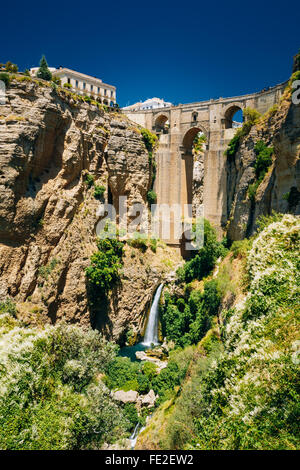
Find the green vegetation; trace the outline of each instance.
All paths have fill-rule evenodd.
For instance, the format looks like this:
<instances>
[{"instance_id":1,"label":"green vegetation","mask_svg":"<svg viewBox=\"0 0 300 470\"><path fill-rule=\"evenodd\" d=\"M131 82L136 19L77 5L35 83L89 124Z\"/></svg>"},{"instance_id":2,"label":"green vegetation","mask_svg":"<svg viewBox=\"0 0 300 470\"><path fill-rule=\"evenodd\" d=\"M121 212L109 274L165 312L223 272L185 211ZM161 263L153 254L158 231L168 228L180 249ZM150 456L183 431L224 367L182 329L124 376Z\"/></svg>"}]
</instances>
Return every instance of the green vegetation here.
<instances>
[{"instance_id":1,"label":"green vegetation","mask_svg":"<svg viewBox=\"0 0 300 470\"><path fill-rule=\"evenodd\" d=\"M144 143L148 152L152 152L157 144L158 141L157 136L147 129L146 128L142 128L140 129L143 139Z\"/></svg>"},{"instance_id":2,"label":"green vegetation","mask_svg":"<svg viewBox=\"0 0 300 470\"><path fill-rule=\"evenodd\" d=\"M93 185L94 187L94 180L95 180L94 176L88 173L87 172L84 176L85 183L87 184L90 189Z\"/></svg>"},{"instance_id":3,"label":"green vegetation","mask_svg":"<svg viewBox=\"0 0 300 470\"><path fill-rule=\"evenodd\" d=\"M0 447L5 450L50 450L99 449L104 442L112 443L124 435L132 426L128 419L128 413L114 402L98 377L106 368L116 355L116 346L103 339L97 331L85 330L79 327L61 324L57 326L49 326L42 329L25 328L8 314L0 314Z\"/></svg>"},{"instance_id":4,"label":"green vegetation","mask_svg":"<svg viewBox=\"0 0 300 470\"><path fill-rule=\"evenodd\" d=\"M150 241L150 248L155 254L157 250L157 246L158 240L156 238L151 238Z\"/></svg>"},{"instance_id":5,"label":"green vegetation","mask_svg":"<svg viewBox=\"0 0 300 470\"><path fill-rule=\"evenodd\" d=\"M252 242L252 247L247 249L248 256L246 270L249 280L248 295L243 298L231 309L222 311L220 318L222 344L218 340L211 330L199 344L206 350L206 355L194 356L189 380L184 383L182 392L171 415L167 419L167 427L161 444L162 448L223 449L299 449L299 429L297 425L299 417L299 338L297 326L300 320L299 309L299 259L300 241L299 220L292 216L274 214L261 220L262 229Z\"/></svg>"},{"instance_id":6,"label":"green vegetation","mask_svg":"<svg viewBox=\"0 0 300 470\"><path fill-rule=\"evenodd\" d=\"M137 391L141 394L147 394L151 388L159 395L159 403L174 395L174 387L180 386L185 376L191 359L193 354L193 347L189 347L184 350L179 350L171 351L169 361L167 367L157 374L156 366L150 362L132 362L128 357L117 357L109 363L106 369L106 375L104 379L105 383L110 389L116 390L125 390L123 391L133 390Z\"/></svg>"},{"instance_id":7,"label":"green vegetation","mask_svg":"<svg viewBox=\"0 0 300 470\"><path fill-rule=\"evenodd\" d=\"M294 68L295 72L300 71L300 49L299 51L296 55L294 59Z\"/></svg>"},{"instance_id":8,"label":"green vegetation","mask_svg":"<svg viewBox=\"0 0 300 470\"><path fill-rule=\"evenodd\" d=\"M66 82L67 83L64 83L63 87L68 89L72 89L72 85L71 84Z\"/></svg>"},{"instance_id":9,"label":"green vegetation","mask_svg":"<svg viewBox=\"0 0 300 470\"><path fill-rule=\"evenodd\" d=\"M14 317L15 317L17 312L16 305L11 299L7 298L5 301L0 302L0 313L8 313Z\"/></svg>"},{"instance_id":10,"label":"green vegetation","mask_svg":"<svg viewBox=\"0 0 300 470\"><path fill-rule=\"evenodd\" d=\"M7 61L5 65L5 68L6 72L11 73L17 73L18 71L18 66L10 61Z\"/></svg>"},{"instance_id":11,"label":"green vegetation","mask_svg":"<svg viewBox=\"0 0 300 470\"><path fill-rule=\"evenodd\" d=\"M243 113L244 117L244 122L241 128L237 130L234 136L229 143L225 154L229 159L233 159L236 153L241 142L242 138L248 135L253 125L255 125L259 120L261 116L259 112L255 110L250 108L246 108Z\"/></svg>"},{"instance_id":12,"label":"green vegetation","mask_svg":"<svg viewBox=\"0 0 300 470\"><path fill-rule=\"evenodd\" d=\"M188 345L198 343L212 326L213 319L217 314L221 296L219 291L218 284L216 280L205 281L203 292L195 289L190 292L187 288L185 297L170 296L167 292L165 295L165 300L161 310L161 323L163 336L169 340L173 340L177 346L184 347Z\"/></svg>"},{"instance_id":13,"label":"green vegetation","mask_svg":"<svg viewBox=\"0 0 300 470\"><path fill-rule=\"evenodd\" d=\"M99 239L97 243L98 251L91 256L90 261L90 266L86 268L86 276L92 292L92 296L96 297L108 292L118 281L120 277L120 270L122 266L123 247L123 243L116 239L104 238L106 239Z\"/></svg>"},{"instance_id":14,"label":"green vegetation","mask_svg":"<svg viewBox=\"0 0 300 470\"><path fill-rule=\"evenodd\" d=\"M147 243L147 239L142 233L136 232L133 235L133 237L127 241L128 245L134 248L140 249L143 253L144 252L146 251L148 247Z\"/></svg>"},{"instance_id":15,"label":"green vegetation","mask_svg":"<svg viewBox=\"0 0 300 470\"><path fill-rule=\"evenodd\" d=\"M94 197L97 199L102 199L104 194L106 190L107 189L103 186L101 186L95 185L94 190Z\"/></svg>"},{"instance_id":16,"label":"green vegetation","mask_svg":"<svg viewBox=\"0 0 300 470\"><path fill-rule=\"evenodd\" d=\"M59 260L58 259L54 257L47 265L43 266L40 267L38 271L39 275L46 280L48 279L49 275L54 269L59 262Z\"/></svg>"},{"instance_id":17,"label":"green vegetation","mask_svg":"<svg viewBox=\"0 0 300 470\"><path fill-rule=\"evenodd\" d=\"M45 56L43 55L40 62L40 66L37 72L37 77L44 80L49 81L52 79L52 75L48 67L48 65Z\"/></svg>"},{"instance_id":18,"label":"green vegetation","mask_svg":"<svg viewBox=\"0 0 300 470\"><path fill-rule=\"evenodd\" d=\"M56 76L52 76L52 77L51 81L55 84L57 85L61 85L61 80L60 78Z\"/></svg>"},{"instance_id":19,"label":"green vegetation","mask_svg":"<svg viewBox=\"0 0 300 470\"><path fill-rule=\"evenodd\" d=\"M84 101L90 104L92 103L92 98L90 96L86 95L84 97Z\"/></svg>"},{"instance_id":20,"label":"green vegetation","mask_svg":"<svg viewBox=\"0 0 300 470\"><path fill-rule=\"evenodd\" d=\"M203 150L203 144L206 143L207 139L204 133L199 132L196 136L193 142L193 149L196 154L202 152Z\"/></svg>"},{"instance_id":21,"label":"green vegetation","mask_svg":"<svg viewBox=\"0 0 300 470\"><path fill-rule=\"evenodd\" d=\"M190 285L186 285L184 296L171 295L167 292L165 293L164 302L161 306L160 319L161 317L162 335L168 339L174 341L176 346L184 347L188 345L198 343L212 326L213 318L217 315L223 289L223 286L219 285L217 280L213 279L204 281L203 289L192 289ZM217 259L221 256L224 256L227 252L223 242L218 242L215 231L208 221L204 220L203 226L204 232L204 244L191 260L186 262L183 267L179 268L177 274L179 283L189 283L195 279L200 280L209 275L214 267ZM202 224L195 229L202 230Z\"/></svg>"},{"instance_id":22,"label":"green vegetation","mask_svg":"<svg viewBox=\"0 0 300 470\"><path fill-rule=\"evenodd\" d=\"M255 144L254 150L256 155L256 160L254 166L255 170L256 180L253 184L249 185L248 192L249 199L253 201L255 200L256 193L259 186L263 180L272 162L272 156L274 151L273 147L269 147L261 140Z\"/></svg>"},{"instance_id":23,"label":"green vegetation","mask_svg":"<svg viewBox=\"0 0 300 470\"><path fill-rule=\"evenodd\" d=\"M0 74L0 81L3 81L4 82L6 87L8 87L10 83L10 77L8 73L2 72Z\"/></svg>"},{"instance_id":24,"label":"green vegetation","mask_svg":"<svg viewBox=\"0 0 300 470\"><path fill-rule=\"evenodd\" d=\"M218 257L220 256L224 256L227 251L222 242L218 242L217 239L215 230L205 218L203 226L203 241L204 239L203 247L197 252L191 260L185 263L184 267L180 268L177 272L179 280L187 282L191 282L194 278L200 280L209 274L213 268ZM201 230L202 232L202 224L195 224L194 231Z\"/></svg>"},{"instance_id":25,"label":"green vegetation","mask_svg":"<svg viewBox=\"0 0 300 470\"><path fill-rule=\"evenodd\" d=\"M153 190L149 190L147 194L147 199L150 206L153 204L156 204L157 200L157 195Z\"/></svg>"}]
</instances>

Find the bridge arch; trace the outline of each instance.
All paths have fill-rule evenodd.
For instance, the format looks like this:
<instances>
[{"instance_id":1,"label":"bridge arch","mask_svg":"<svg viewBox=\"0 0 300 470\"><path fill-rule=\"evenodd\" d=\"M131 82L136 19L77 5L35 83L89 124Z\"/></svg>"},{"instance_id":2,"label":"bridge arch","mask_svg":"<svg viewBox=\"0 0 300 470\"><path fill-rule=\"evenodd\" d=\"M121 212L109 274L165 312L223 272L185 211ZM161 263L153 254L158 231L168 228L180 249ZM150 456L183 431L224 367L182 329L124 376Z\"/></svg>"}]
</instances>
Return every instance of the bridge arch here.
<instances>
[{"instance_id":1,"label":"bridge arch","mask_svg":"<svg viewBox=\"0 0 300 470\"><path fill-rule=\"evenodd\" d=\"M204 134L207 138L207 133L205 129L201 126L196 125L198 126L192 127L186 131L183 137L182 144L182 150L186 152L191 152L192 150L194 141L197 135L200 133Z\"/></svg>"},{"instance_id":2,"label":"bridge arch","mask_svg":"<svg viewBox=\"0 0 300 470\"><path fill-rule=\"evenodd\" d=\"M159 132L160 131L166 130L169 126L169 118L167 115L163 114L159 114L155 119L154 126L155 130Z\"/></svg>"},{"instance_id":3,"label":"bridge arch","mask_svg":"<svg viewBox=\"0 0 300 470\"><path fill-rule=\"evenodd\" d=\"M232 103L226 107L223 113L223 120L225 128L225 129L232 128L233 126L234 120L234 116L241 111L243 112L245 106L244 104L239 102L240 103Z\"/></svg>"}]
</instances>

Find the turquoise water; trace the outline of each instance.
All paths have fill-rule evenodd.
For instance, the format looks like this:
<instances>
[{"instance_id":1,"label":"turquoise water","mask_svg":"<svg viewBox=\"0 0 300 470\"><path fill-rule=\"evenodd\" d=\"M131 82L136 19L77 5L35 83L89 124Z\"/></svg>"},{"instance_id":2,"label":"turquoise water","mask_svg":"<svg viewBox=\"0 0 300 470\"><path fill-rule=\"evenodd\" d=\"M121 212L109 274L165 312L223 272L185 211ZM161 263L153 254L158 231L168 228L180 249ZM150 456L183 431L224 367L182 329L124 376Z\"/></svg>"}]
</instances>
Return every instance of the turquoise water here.
<instances>
[{"instance_id":1,"label":"turquoise water","mask_svg":"<svg viewBox=\"0 0 300 470\"><path fill-rule=\"evenodd\" d=\"M139 343L133 346L129 346L121 348L119 352L119 355L123 357L129 357L132 361L136 361L138 360L135 355L136 352L139 351L144 351L150 348L150 347L145 345L141 343Z\"/></svg>"}]
</instances>

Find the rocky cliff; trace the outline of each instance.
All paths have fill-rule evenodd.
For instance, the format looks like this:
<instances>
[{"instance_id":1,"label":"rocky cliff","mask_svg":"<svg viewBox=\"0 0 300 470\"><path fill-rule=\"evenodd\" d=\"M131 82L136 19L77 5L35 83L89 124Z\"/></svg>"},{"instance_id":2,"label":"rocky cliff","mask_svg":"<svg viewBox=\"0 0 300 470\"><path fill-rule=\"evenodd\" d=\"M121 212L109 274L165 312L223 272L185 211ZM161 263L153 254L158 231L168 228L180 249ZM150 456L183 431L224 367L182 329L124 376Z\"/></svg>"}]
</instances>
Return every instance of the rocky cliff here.
<instances>
[{"instance_id":1,"label":"rocky cliff","mask_svg":"<svg viewBox=\"0 0 300 470\"><path fill-rule=\"evenodd\" d=\"M32 323L55 322L62 319L72 323L78 322L82 324L97 323L104 329L108 337L118 340L130 329L137 331L141 328L153 293L164 272L170 270L175 266L165 247L158 247L158 257L148 249L142 260L137 250L126 247L123 273L120 283L111 294L102 318L92 318L88 305L85 272L90 256L96 249L96 233L98 201L94 196L94 187L86 183L88 173L97 184L106 187L104 195L107 202L117 201L118 196L126 195L129 202L145 202L151 179L148 155L140 133L132 123L118 113L110 113L89 104L76 102L70 93L51 88L47 83L28 81L13 80L6 93L6 103L0 109L0 298L12 297L17 303L18 315Z\"/></svg>"},{"instance_id":2,"label":"rocky cliff","mask_svg":"<svg viewBox=\"0 0 300 470\"><path fill-rule=\"evenodd\" d=\"M300 106L293 103L291 97L291 87L288 86L279 105L274 107L253 126L248 136L241 139L239 147L233 158L228 158L227 165L227 182L228 192L227 196L228 236L231 240L237 240L253 234L257 225L257 220L260 215L268 215L273 211L300 215L300 165L299 161L300 153ZM248 192L249 185L253 184L256 179L254 166L256 160L255 145L258 141L262 141L269 147L274 147L273 161L256 192L255 198L250 198Z\"/></svg>"}]
</instances>

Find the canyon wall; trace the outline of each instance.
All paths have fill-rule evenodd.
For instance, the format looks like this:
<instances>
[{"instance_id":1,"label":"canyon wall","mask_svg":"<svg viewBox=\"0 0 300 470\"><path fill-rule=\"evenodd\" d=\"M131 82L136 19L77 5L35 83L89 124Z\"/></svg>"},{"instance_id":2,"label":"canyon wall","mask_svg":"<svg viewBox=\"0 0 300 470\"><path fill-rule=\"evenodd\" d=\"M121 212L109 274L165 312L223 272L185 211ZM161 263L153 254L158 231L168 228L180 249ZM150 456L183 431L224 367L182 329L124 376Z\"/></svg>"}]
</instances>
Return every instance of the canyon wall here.
<instances>
[{"instance_id":1,"label":"canyon wall","mask_svg":"<svg viewBox=\"0 0 300 470\"><path fill-rule=\"evenodd\" d=\"M293 103L291 99L291 90L287 89L278 107L275 107L253 126L248 136L241 139L239 147L233 158L227 158L227 214L228 218L227 235L232 240L238 240L253 234L256 229L259 216L269 214L273 211L284 213L300 214L300 106ZM258 187L254 200L249 199L248 187L256 181L254 165L257 157L254 148L256 143L262 139L268 147L274 147L273 161L262 182Z\"/></svg>"},{"instance_id":2,"label":"canyon wall","mask_svg":"<svg viewBox=\"0 0 300 470\"><path fill-rule=\"evenodd\" d=\"M17 303L18 315L30 323L55 322L62 319L70 323L96 324L111 338L118 340L130 329L139 331L145 321L145 315L155 289L165 272L173 268L172 259L168 260L168 248L160 247L161 256L156 256L148 249L142 260L137 251L126 247L123 273L119 285L115 287L104 310L98 309L97 315L91 314L88 303L85 271L92 253L96 251L96 226L98 221L97 210L100 203L94 196L94 187L86 184L86 174L92 175L96 184L106 187L104 198L110 202L117 200L118 196L127 196L129 204L136 202L146 203L146 195L151 183L151 175L148 154L139 131L126 117L116 113L109 113L87 103L79 103L66 91L54 89L45 82L21 81L13 80L6 92L6 103L0 109L0 299L13 298Z\"/></svg>"}]
</instances>

